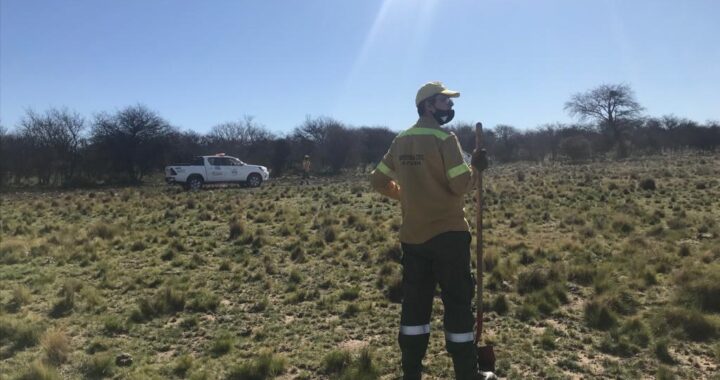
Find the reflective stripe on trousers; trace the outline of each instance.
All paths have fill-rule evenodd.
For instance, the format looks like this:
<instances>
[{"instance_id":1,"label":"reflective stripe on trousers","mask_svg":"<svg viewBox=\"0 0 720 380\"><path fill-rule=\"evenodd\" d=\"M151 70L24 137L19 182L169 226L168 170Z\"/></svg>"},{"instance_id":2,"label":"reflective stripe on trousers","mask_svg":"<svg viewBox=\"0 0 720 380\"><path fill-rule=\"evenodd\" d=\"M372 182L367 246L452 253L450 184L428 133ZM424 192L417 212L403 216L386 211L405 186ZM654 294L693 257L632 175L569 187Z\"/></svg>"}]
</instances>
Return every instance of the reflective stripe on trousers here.
<instances>
[{"instance_id":1,"label":"reflective stripe on trousers","mask_svg":"<svg viewBox=\"0 0 720 380\"><path fill-rule=\"evenodd\" d=\"M412 326L400 325L400 334L409 336L416 335L422 335L430 333L430 324L426 324L422 325Z\"/></svg>"},{"instance_id":2,"label":"reflective stripe on trousers","mask_svg":"<svg viewBox=\"0 0 720 380\"><path fill-rule=\"evenodd\" d=\"M470 331L471 332L461 333L453 333L446 331L445 332L445 337L447 341L455 343L459 343L472 342L474 341L474 332Z\"/></svg>"}]
</instances>

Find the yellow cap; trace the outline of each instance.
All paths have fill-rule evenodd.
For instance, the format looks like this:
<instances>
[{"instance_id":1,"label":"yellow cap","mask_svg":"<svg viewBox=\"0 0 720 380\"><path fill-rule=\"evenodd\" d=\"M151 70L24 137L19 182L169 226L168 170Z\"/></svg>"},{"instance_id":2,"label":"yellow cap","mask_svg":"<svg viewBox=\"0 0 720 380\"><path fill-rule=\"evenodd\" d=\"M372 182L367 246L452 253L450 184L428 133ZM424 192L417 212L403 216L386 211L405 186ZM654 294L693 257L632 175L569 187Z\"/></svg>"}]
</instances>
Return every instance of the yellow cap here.
<instances>
[{"instance_id":1,"label":"yellow cap","mask_svg":"<svg viewBox=\"0 0 720 380\"><path fill-rule=\"evenodd\" d=\"M420 104L424 100L428 98L437 94L443 94L449 97L455 98L460 96L460 92L448 90L441 82L437 81L432 81L434 82L429 82L422 86L418 91L416 97L416 106Z\"/></svg>"}]
</instances>

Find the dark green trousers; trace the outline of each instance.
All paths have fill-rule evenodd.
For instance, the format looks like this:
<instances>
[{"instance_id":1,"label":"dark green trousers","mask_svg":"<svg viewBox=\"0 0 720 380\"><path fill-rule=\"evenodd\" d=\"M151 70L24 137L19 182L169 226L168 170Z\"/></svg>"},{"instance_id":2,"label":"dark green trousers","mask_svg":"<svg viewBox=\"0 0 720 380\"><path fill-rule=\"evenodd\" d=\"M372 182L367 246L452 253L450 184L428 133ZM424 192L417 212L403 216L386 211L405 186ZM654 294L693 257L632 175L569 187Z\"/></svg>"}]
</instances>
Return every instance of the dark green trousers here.
<instances>
[{"instance_id":1,"label":"dark green trousers","mask_svg":"<svg viewBox=\"0 0 720 380\"><path fill-rule=\"evenodd\" d=\"M403 379L421 379L422 361L425 355L429 340L431 312L436 286L440 284L441 296L445 308L444 321L446 348L453 361L456 380L475 379L478 373L473 330L475 323L471 308L475 285L470 269L470 247L471 237L469 233L453 231L440 234L421 244L402 244L403 287L403 297L401 319L401 326L398 339L402 355Z\"/></svg>"}]
</instances>

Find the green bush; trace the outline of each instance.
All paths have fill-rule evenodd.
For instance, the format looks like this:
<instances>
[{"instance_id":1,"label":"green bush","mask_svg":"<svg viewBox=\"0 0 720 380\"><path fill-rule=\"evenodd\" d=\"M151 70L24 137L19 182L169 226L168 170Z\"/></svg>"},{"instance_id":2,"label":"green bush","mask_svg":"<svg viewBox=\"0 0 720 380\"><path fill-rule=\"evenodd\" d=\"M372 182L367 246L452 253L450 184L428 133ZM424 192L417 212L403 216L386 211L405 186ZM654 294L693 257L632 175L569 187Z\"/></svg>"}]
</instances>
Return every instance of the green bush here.
<instances>
[{"instance_id":1,"label":"green bush","mask_svg":"<svg viewBox=\"0 0 720 380\"><path fill-rule=\"evenodd\" d=\"M219 305L219 296L216 294L205 289L201 289L191 293L189 302L187 304L188 309L195 311L206 312L215 311Z\"/></svg>"},{"instance_id":2,"label":"green bush","mask_svg":"<svg viewBox=\"0 0 720 380\"><path fill-rule=\"evenodd\" d=\"M671 355L668 348L668 338L663 338L658 340L657 340L654 346L654 352L656 357L662 362L668 364L674 364L675 362L674 358Z\"/></svg>"},{"instance_id":3,"label":"green bush","mask_svg":"<svg viewBox=\"0 0 720 380\"><path fill-rule=\"evenodd\" d=\"M552 351L557 347L555 342L556 338L553 328L546 328L541 337L540 340L541 347L546 351Z\"/></svg>"},{"instance_id":4,"label":"green bush","mask_svg":"<svg viewBox=\"0 0 720 380\"><path fill-rule=\"evenodd\" d=\"M565 304L568 301L564 286L560 284L554 284L539 290L525 296L523 304L518 312L518 319L525 321L535 319L541 316L547 316L552 314L561 304Z\"/></svg>"},{"instance_id":5,"label":"green bush","mask_svg":"<svg viewBox=\"0 0 720 380\"><path fill-rule=\"evenodd\" d=\"M90 239L92 239L96 237L105 240L111 240L117 233L117 228L109 225L105 223L98 223L90 227L87 234Z\"/></svg>"},{"instance_id":6,"label":"green bush","mask_svg":"<svg viewBox=\"0 0 720 380\"><path fill-rule=\"evenodd\" d=\"M678 286L678 291L677 298L679 303L691 306L706 312L720 312L720 265L714 264L715 265L704 267L694 267L682 271L675 277L675 282Z\"/></svg>"},{"instance_id":7,"label":"green bush","mask_svg":"<svg viewBox=\"0 0 720 380\"><path fill-rule=\"evenodd\" d=\"M110 335L127 332L127 327L123 319L116 315L111 315L104 318L103 325L103 329L106 334Z\"/></svg>"},{"instance_id":8,"label":"green bush","mask_svg":"<svg viewBox=\"0 0 720 380\"><path fill-rule=\"evenodd\" d=\"M7 265L11 265L16 264L22 261L24 257L23 251L24 249L22 245L15 243L8 243L2 242L0 245L0 264Z\"/></svg>"},{"instance_id":9,"label":"green bush","mask_svg":"<svg viewBox=\"0 0 720 380\"><path fill-rule=\"evenodd\" d=\"M339 297L341 300L350 301L357 299L359 295L360 289L357 287L351 287L347 288L344 288L340 293Z\"/></svg>"},{"instance_id":10,"label":"green bush","mask_svg":"<svg viewBox=\"0 0 720 380\"><path fill-rule=\"evenodd\" d=\"M619 330L620 334L625 337L633 344L643 348L647 347L651 340L651 333L649 328L640 318L631 318L625 322Z\"/></svg>"},{"instance_id":11,"label":"green bush","mask_svg":"<svg viewBox=\"0 0 720 380\"><path fill-rule=\"evenodd\" d=\"M661 365L660 367L659 365L656 375L656 380L676 380L677 378L674 373L670 368Z\"/></svg>"},{"instance_id":12,"label":"green bush","mask_svg":"<svg viewBox=\"0 0 720 380\"><path fill-rule=\"evenodd\" d=\"M387 281L387 286L384 292L384 295L387 300L393 303L401 303L403 298L402 276L400 274L396 274L391 276Z\"/></svg>"},{"instance_id":13,"label":"green bush","mask_svg":"<svg viewBox=\"0 0 720 380\"><path fill-rule=\"evenodd\" d=\"M221 356L227 353L231 350L235 343L235 339L231 333L227 331L220 331L214 338L210 343L209 350L212 355L216 357Z\"/></svg>"},{"instance_id":14,"label":"green bush","mask_svg":"<svg viewBox=\"0 0 720 380\"><path fill-rule=\"evenodd\" d=\"M338 374L342 372L346 368L350 365L352 360L351 355L348 351L342 350L335 350L327 354L326 354L322 361L321 366L323 373L328 374Z\"/></svg>"},{"instance_id":15,"label":"green bush","mask_svg":"<svg viewBox=\"0 0 720 380\"><path fill-rule=\"evenodd\" d=\"M402 256L402 250L400 244L390 244L383 247L379 250L378 261L381 263L389 261L400 263Z\"/></svg>"},{"instance_id":16,"label":"green bush","mask_svg":"<svg viewBox=\"0 0 720 380\"><path fill-rule=\"evenodd\" d=\"M37 345L41 336L45 329L40 324L26 319L20 320L16 320L5 317L0 317L0 337L2 337L3 343L11 342L13 350L18 350Z\"/></svg>"},{"instance_id":17,"label":"green bush","mask_svg":"<svg viewBox=\"0 0 720 380\"><path fill-rule=\"evenodd\" d=\"M175 251L172 249L168 247L169 248L166 248L162 255L160 257L162 260L167 261L171 261L175 256Z\"/></svg>"},{"instance_id":18,"label":"green bush","mask_svg":"<svg viewBox=\"0 0 720 380\"><path fill-rule=\"evenodd\" d=\"M349 303L346 307L342 315L343 317L348 318L355 316L360 312L360 309L358 305L354 303Z\"/></svg>"},{"instance_id":19,"label":"green bush","mask_svg":"<svg viewBox=\"0 0 720 380\"><path fill-rule=\"evenodd\" d=\"M193 314L188 316L187 316L180 321L180 325L183 329L190 330L198 326L198 322L199 324L197 315Z\"/></svg>"},{"instance_id":20,"label":"green bush","mask_svg":"<svg viewBox=\"0 0 720 380\"><path fill-rule=\"evenodd\" d=\"M233 241L231 240L236 240L238 238L246 231L246 227L244 223L240 221L236 220L231 220L229 224L229 233L228 240Z\"/></svg>"},{"instance_id":21,"label":"green bush","mask_svg":"<svg viewBox=\"0 0 720 380\"><path fill-rule=\"evenodd\" d=\"M19 286L14 287L12 292L12 296L10 300L6 306L6 309L11 312L16 312L20 310L22 306L28 304L31 299L31 294L30 290L26 287L22 285L17 285Z\"/></svg>"},{"instance_id":22,"label":"green bush","mask_svg":"<svg viewBox=\"0 0 720 380\"><path fill-rule=\"evenodd\" d=\"M138 252L147 249L147 246L145 242L141 240L136 240L138 241L135 241L131 244L130 249L133 252Z\"/></svg>"},{"instance_id":23,"label":"green bush","mask_svg":"<svg viewBox=\"0 0 720 380\"><path fill-rule=\"evenodd\" d=\"M107 339L103 338L95 338L88 343L85 347L85 352L89 354L93 354L109 350L111 346L111 342Z\"/></svg>"},{"instance_id":24,"label":"green bush","mask_svg":"<svg viewBox=\"0 0 720 380\"><path fill-rule=\"evenodd\" d=\"M606 334L600 343L599 347L600 351L610 354L622 357L629 357L636 354L640 351L639 347L631 342L628 337L621 334L616 330L613 330Z\"/></svg>"},{"instance_id":25,"label":"green bush","mask_svg":"<svg viewBox=\"0 0 720 380\"><path fill-rule=\"evenodd\" d=\"M296 285L302 283L303 279L303 278L302 274L295 269L293 269L290 273L288 277L288 281L290 284L294 284Z\"/></svg>"},{"instance_id":26,"label":"green bush","mask_svg":"<svg viewBox=\"0 0 720 380\"><path fill-rule=\"evenodd\" d=\"M716 317L707 316L696 310L679 308L676 308L665 311L664 316L666 322L670 327L679 328L688 339L695 341L707 341L715 338L719 335L720 325Z\"/></svg>"},{"instance_id":27,"label":"green bush","mask_svg":"<svg viewBox=\"0 0 720 380\"><path fill-rule=\"evenodd\" d=\"M623 215L619 215L614 218L612 223L612 227L616 232L624 234L628 234L633 231L635 227L628 217Z\"/></svg>"},{"instance_id":28,"label":"green bush","mask_svg":"<svg viewBox=\"0 0 720 380\"><path fill-rule=\"evenodd\" d=\"M17 380L61 380L62 378L55 368L40 361L34 361L28 368L17 377Z\"/></svg>"},{"instance_id":29,"label":"green bush","mask_svg":"<svg viewBox=\"0 0 720 380\"><path fill-rule=\"evenodd\" d=\"M340 377L340 380L374 380L379 378L379 371L376 367L371 353L369 349L365 348L360 353L357 359L344 371Z\"/></svg>"},{"instance_id":30,"label":"green bush","mask_svg":"<svg viewBox=\"0 0 720 380\"><path fill-rule=\"evenodd\" d=\"M591 264L586 264L584 265L574 265L569 267L568 274L568 280L572 281L580 285L587 286L593 283L596 275L596 271L595 267Z\"/></svg>"},{"instance_id":31,"label":"green bush","mask_svg":"<svg viewBox=\"0 0 720 380\"><path fill-rule=\"evenodd\" d=\"M50 311L50 315L55 318L65 316L71 313L75 306L75 295L81 286L79 282L75 280L66 280L61 287L59 294L60 298L55 303Z\"/></svg>"},{"instance_id":32,"label":"green bush","mask_svg":"<svg viewBox=\"0 0 720 380\"><path fill-rule=\"evenodd\" d=\"M290 250L290 256L291 260L297 263L303 263L306 261L305 252L300 244L294 244Z\"/></svg>"},{"instance_id":33,"label":"green bush","mask_svg":"<svg viewBox=\"0 0 720 380\"><path fill-rule=\"evenodd\" d=\"M691 250L689 245L687 244L682 244L679 249L678 254L681 257L686 257L690 255L691 254Z\"/></svg>"},{"instance_id":34,"label":"green bush","mask_svg":"<svg viewBox=\"0 0 720 380\"><path fill-rule=\"evenodd\" d=\"M175 362L172 370L174 374L180 377L184 377L193 366L194 362L192 356L186 354L177 358Z\"/></svg>"},{"instance_id":35,"label":"green bush","mask_svg":"<svg viewBox=\"0 0 720 380\"><path fill-rule=\"evenodd\" d=\"M331 243L335 241L337 238L337 233L338 235L336 228L333 226L329 226L324 228L323 228L322 232L323 236L323 240L327 243Z\"/></svg>"},{"instance_id":36,"label":"green bush","mask_svg":"<svg viewBox=\"0 0 720 380\"><path fill-rule=\"evenodd\" d=\"M285 372L286 360L270 353L262 353L255 359L244 363L238 366L231 368L227 376L227 380L262 380L275 377Z\"/></svg>"},{"instance_id":37,"label":"green bush","mask_svg":"<svg viewBox=\"0 0 720 380\"><path fill-rule=\"evenodd\" d=\"M501 294L494 299L492 303L491 309L501 315L503 315L507 313L509 309L509 307L507 299L505 295Z\"/></svg>"},{"instance_id":38,"label":"green bush","mask_svg":"<svg viewBox=\"0 0 720 380\"><path fill-rule=\"evenodd\" d=\"M656 184L654 179L650 178L647 178L640 181L639 186L642 190L656 190Z\"/></svg>"},{"instance_id":39,"label":"green bush","mask_svg":"<svg viewBox=\"0 0 720 380\"><path fill-rule=\"evenodd\" d=\"M622 288L614 288L602 296L603 302L613 311L622 315L631 315L636 313L639 303L634 295L628 289Z\"/></svg>"},{"instance_id":40,"label":"green bush","mask_svg":"<svg viewBox=\"0 0 720 380\"><path fill-rule=\"evenodd\" d=\"M528 321L536 319L540 316L537 306L532 304L527 303L523 303L516 311L516 316L518 320L524 321Z\"/></svg>"},{"instance_id":41,"label":"green bush","mask_svg":"<svg viewBox=\"0 0 720 380\"><path fill-rule=\"evenodd\" d=\"M269 300L267 297L263 297L251 306L249 310L251 312L261 312L267 309L267 307L269 304Z\"/></svg>"},{"instance_id":42,"label":"green bush","mask_svg":"<svg viewBox=\"0 0 720 380\"><path fill-rule=\"evenodd\" d=\"M551 279L549 271L545 268L534 268L522 272L518 274L517 287L518 293L523 294L541 289L548 285Z\"/></svg>"},{"instance_id":43,"label":"green bush","mask_svg":"<svg viewBox=\"0 0 720 380\"><path fill-rule=\"evenodd\" d=\"M185 298L186 296L184 292L170 287L165 287L157 292L153 297L144 297L139 300L136 309L132 312L130 317L133 322L141 322L149 320L162 315L171 314L184 310L186 302Z\"/></svg>"},{"instance_id":44,"label":"green bush","mask_svg":"<svg viewBox=\"0 0 720 380\"><path fill-rule=\"evenodd\" d=\"M617 317L613 311L605 304L596 298L587 302L584 309L584 317L586 324L590 327L602 330L607 330L616 325L617 323Z\"/></svg>"},{"instance_id":45,"label":"green bush","mask_svg":"<svg viewBox=\"0 0 720 380\"><path fill-rule=\"evenodd\" d=\"M113 354L103 352L91 356L86 359L81 366L82 371L88 379L98 379L110 377L114 374L115 367Z\"/></svg>"},{"instance_id":46,"label":"green bush","mask_svg":"<svg viewBox=\"0 0 720 380\"><path fill-rule=\"evenodd\" d=\"M658 283L656 273L653 269L649 268L648 268L643 272L643 276L642 279L645 285L646 286L650 286L659 284Z\"/></svg>"}]
</instances>

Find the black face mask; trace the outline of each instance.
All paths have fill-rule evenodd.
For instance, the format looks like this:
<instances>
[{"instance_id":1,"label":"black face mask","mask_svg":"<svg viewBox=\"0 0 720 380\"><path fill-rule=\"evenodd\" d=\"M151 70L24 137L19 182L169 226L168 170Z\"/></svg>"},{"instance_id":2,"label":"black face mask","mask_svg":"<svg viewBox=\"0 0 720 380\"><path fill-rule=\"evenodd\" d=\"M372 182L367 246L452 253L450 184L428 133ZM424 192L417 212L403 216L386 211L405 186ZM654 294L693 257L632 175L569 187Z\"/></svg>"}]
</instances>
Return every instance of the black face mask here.
<instances>
[{"instance_id":1,"label":"black face mask","mask_svg":"<svg viewBox=\"0 0 720 380\"><path fill-rule=\"evenodd\" d=\"M447 110L442 110L436 109L436 111L432 113L433 116L436 121L441 125L447 124L448 123L454 118L455 112L453 109Z\"/></svg>"}]
</instances>

